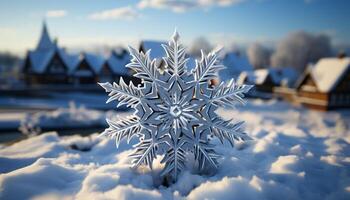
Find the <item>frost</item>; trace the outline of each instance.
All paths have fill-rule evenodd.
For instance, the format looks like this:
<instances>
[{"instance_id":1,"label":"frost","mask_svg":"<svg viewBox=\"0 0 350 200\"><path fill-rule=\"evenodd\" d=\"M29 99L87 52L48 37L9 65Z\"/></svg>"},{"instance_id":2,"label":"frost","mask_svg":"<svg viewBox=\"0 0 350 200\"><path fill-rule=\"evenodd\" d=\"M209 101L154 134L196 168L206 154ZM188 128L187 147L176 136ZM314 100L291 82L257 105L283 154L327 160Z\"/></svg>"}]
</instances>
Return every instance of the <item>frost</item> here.
<instances>
[{"instance_id":1,"label":"frost","mask_svg":"<svg viewBox=\"0 0 350 200\"><path fill-rule=\"evenodd\" d=\"M136 110L134 115L119 121L107 120L109 127L101 134L114 138L118 147L121 140L126 138L128 142L134 137L139 138L139 143L135 145L135 151L131 154L133 166L138 167L143 164L147 165L151 168L154 159L159 155L165 154L162 160L165 165L162 175L171 177L176 180L180 172L184 170L187 154L192 152L197 163L200 171L210 168L217 168L219 155L210 142L209 136L216 136L222 143L226 141L233 146L235 141L244 141L250 139L241 129L243 122L232 123L232 120L222 120L215 112L220 106L233 108L236 103L244 104L244 93L248 92L252 86L248 85L237 85L234 80L215 86L208 84L211 80L217 78L218 71L225 68L218 60L218 51L216 50L208 54L201 52L201 59L196 61L196 68L188 73L186 64L188 60L185 49L179 42L179 35L176 31L167 45L162 45L167 56L163 58L166 65L165 70L161 72L157 67L155 59L150 60L150 50L145 53L139 52L134 48L128 47L132 58L127 67L135 71L134 76L143 80L143 86L134 86L131 82L128 86L122 79L117 83L99 83L109 94L107 102L118 101L118 106L125 105Z\"/></svg>"}]
</instances>

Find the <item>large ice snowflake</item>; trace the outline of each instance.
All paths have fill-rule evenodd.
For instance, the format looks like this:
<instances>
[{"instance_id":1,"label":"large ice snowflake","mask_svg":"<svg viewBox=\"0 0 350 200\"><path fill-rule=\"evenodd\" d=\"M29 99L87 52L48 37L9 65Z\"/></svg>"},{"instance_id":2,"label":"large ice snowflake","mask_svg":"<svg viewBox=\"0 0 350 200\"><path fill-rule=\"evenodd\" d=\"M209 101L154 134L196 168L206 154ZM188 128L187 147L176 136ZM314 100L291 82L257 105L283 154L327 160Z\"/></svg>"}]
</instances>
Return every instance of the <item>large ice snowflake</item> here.
<instances>
[{"instance_id":1,"label":"large ice snowflake","mask_svg":"<svg viewBox=\"0 0 350 200\"><path fill-rule=\"evenodd\" d=\"M139 143L134 146L136 149L132 154L134 168L146 163L152 169L152 162L158 154L165 154L161 162L166 164L161 175L169 175L176 179L178 175L185 167L187 153L193 153L201 171L207 166L217 168L219 155L215 152L214 147L210 142L211 136L216 136L223 144L226 139L233 147L235 140L245 140L250 138L240 129L243 122L234 123L220 118L215 112L218 106L234 106L236 102L244 103L243 96L253 86L247 85L237 85L233 79L227 83L222 83L218 86L210 85L210 80L217 78L217 72L225 67L218 62L217 50L206 55L202 53L201 61L196 60L196 66L194 70L187 72L186 65L187 61L185 49L179 42L179 36L176 30L168 45L162 45L167 55L163 59L165 63L165 70L160 70L157 66L155 60L150 60L150 50L144 54L129 46L129 50L133 60L126 66L135 71L134 76L143 80L143 85L135 86L131 81L128 86L121 77L119 83L99 83L108 92L110 97L106 102L119 101L118 106L126 105L135 109L135 114L125 119L118 121L107 120L109 127L101 134L115 138L117 147L122 139L126 138L128 143L133 136L139 137Z\"/></svg>"}]
</instances>

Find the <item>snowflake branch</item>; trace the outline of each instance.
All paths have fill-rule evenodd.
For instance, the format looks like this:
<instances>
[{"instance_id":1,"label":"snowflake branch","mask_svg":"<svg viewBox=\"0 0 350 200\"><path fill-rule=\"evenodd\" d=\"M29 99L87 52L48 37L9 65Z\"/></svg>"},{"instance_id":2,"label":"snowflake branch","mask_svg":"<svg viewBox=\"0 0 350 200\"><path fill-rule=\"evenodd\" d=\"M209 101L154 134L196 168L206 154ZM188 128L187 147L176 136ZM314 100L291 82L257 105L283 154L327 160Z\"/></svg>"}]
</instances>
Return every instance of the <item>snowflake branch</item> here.
<instances>
[{"instance_id":1,"label":"snowflake branch","mask_svg":"<svg viewBox=\"0 0 350 200\"><path fill-rule=\"evenodd\" d=\"M154 159L156 156L156 151L155 147L156 143L155 143L154 139L150 138L152 139L144 139L140 142L134 146L137 149L129 156L133 158L132 164L133 162L133 168L136 168L142 164L146 164L147 165L152 169L152 163Z\"/></svg>"},{"instance_id":2,"label":"snowflake branch","mask_svg":"<svg viewBox=\"0 0 350 200\"><path fill-rule=\"evenodd\" d=\"M206 161L207 162L215 169L217 169L218 162L217 159L220 158L220 154L219 156L214 150L214 145L212 145L207 142L200 140L194 147L194 152L195 160L197 160L198 161L200 170L203 170L205 166Z\"/></svg>"},{"instance_id":3,"label":"snowflake branch","mask_svg":"<svg viewBox=\"0 0 350 200\"><path fill-rule=\"evenodd\" d=\"M140 101L141 94L137 87L132 84L131 80L128 86L124 81L122 77L120 77L119 84L118 84L114 82L113 85L107 82L105 83L98 83L100 86L104 88L106 92L110 92L109 93L110 98L108 99L106 103L108 103L115 100L119 101L118 105L116 106L118 107L122 105L127 105L127 107L135 107Z\"/></svg>"},{"instance_id":4,"label":"snowflake branch","mask_svg":"<svg viewBox=\"0 0 350 200\"><path fill-rule=\"evenodd\" d=\"M197 84L200 83L206 82L217 77L217 75L218 71L225 68L223 65L219 64L218 60L218 56L217 54L219 50L215 50L210 53L206 56L205 57L205 53L201 50L201 60L198 62L196 59L196 67L194 71L194 77Z\"/></svg>"},{"instance_id":5,"label":"snowflake branch","mask_svg":"<svg viewBox=\"0 0 350 200\"><path fill-rule=\"evenodd\" d=\"M136 72L134 75L136 77L144 80L145 81L153 82L157 82L158 73L159 73L156 65L156 61L154 58L151 62L150 57L150 51L149 49L146 53L140 52L139 52L135 49L129 46L129 50L131 57L132 55L131 63L127 64L126 67L130 68Z\"/></svg>"},{"instance_id":6,"label":"snowflake branch","mask_svg":"<svg viewBox=\"0 0 350 200\"><path fill-rule=\"evenodd\" d=\"M128 143L130 142L131 138L135 135L139 134L141 127L140 122L139 122L137 117L133 116L130 116L126 118L126 119L115 122L112 121L107 119L107 122L109 126L104 132L99 135L102 136L108 136L116 139L116 146L118 147L120 143L120 141L126 137Z\"/></svg>"},{"instance_id":7,"label":"snowflake branch","mask_svg":"<svg viewBox=\"0 0 350 200\"><path fill-rule=\"evenodd\" d=\"M237 85L234 81L234 79L231 79L227 84L223 83L222 83L215 89L214 94L210 100L211 103L217 104L221 104L227 106L234 107L234 106L237 101L243 104L245 104L246 103L244 99L243 100L244 94L245 93L246 93L254 86L250 85Z\"/></svg>"},{"instance_id":8,"label":"snowflake branch","mask_svg":"<svg viewBox=\"0 0 350 200\"><path fill-rule=\"evenodd\" d=\"M185 167L185 151L186 150L181 147L185 144L184 143L183 141L172 138L170 138L171 142L169 145L169 148L161 162L162 163L166 163L166 164L161 174L161 176L171 173L175 179L175 181L178 175Z\"/></svg>"},{"instance_id":9,"label":"snowflake branch","mask_svg":"<svg viewBox=\"0 0 350 200\"><path fill-rule=\"evenodd\" d=\"M174 74L181 76L185 71L185 65L188 60L185 57L186 54L185 49L180 43L179 45L179 36L177 32L178 31L175 31L171 41L169 41L168 45L162 45L165 51L167 56L162 58L167 63L167 67L173 75Z\"/></svg>"},{"instance_id":10,"label":"snowflake branch","mask_svg":"<svg viewBox=\"0 0 350 200\"><path fill-rule=\"evenodd\" d=\"M218 118L210 125L211 129L215 136L219 138L222 144L225 138L233 148L234 144L234 141L243 140L243 141L247 140L251 140L251 139L246 133L242 132L241 127L242 126L244 122L243 121L233 124L232 124L230 120L224 121L226 120L219 120Z\"/></svg>"}]
</instances>

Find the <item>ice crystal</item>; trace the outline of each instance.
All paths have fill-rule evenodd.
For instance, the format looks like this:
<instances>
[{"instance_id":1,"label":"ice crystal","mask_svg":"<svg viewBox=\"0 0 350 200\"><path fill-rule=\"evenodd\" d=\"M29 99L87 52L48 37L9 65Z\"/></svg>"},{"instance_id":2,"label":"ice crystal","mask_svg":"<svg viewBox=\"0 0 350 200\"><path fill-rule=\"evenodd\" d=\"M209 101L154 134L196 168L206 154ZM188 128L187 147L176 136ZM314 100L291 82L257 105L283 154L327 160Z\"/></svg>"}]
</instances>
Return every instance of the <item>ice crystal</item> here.
<instances>
[{"instance_id":1,"label":"ice crystal","mask_svg":"<svg viewBox=\"0 0 350 200\"><path fill-rule=\"evenodd\" d=\"M185 167L187 154L192 152L200 170L208 167L217 168L220 155L215 152L214 145L210 143L210 137L215 136L223 143L227 141L233 146L235 140L244 140L251 139L241 129L242 122L234 123L230 120L224 120L214 111L220 106L234 106L236 102L244 103L243 94L249 91L252 86L248 85L237 85L233 79L227 83L222 83L217 86L210 84L210 80L217 78L218 71L225 67L218 62L218 51L214 51L206 55L202 50L201 60L196 60L196 68L188 73L186 65L188 60L185 49L179 42L179 36L176 31L167 45L162 45L167 55L163 58L166 70L159 71L155 59L150 60L150 50L145 53L140 52L129 46L129 51L132 57L131 62L126 66L135 72L134 76L143 80L143 84L136 86L131 82L128 86L121 77L119 83L99 83L109 94L107 102L118 101L118 106L125 105L136 110L133 116L117 121L107 120L109 127L101 134L114 138L118 147L121 140L125 138L129 142L132 137L138 137L139 143L134 146L136 150L130 155L133 159L133 168L144 164L152 168L152 163L158 154L165 154L161 162L166 164L161 174L176 179L178 175Z\"/></svg>"}]
</instances>

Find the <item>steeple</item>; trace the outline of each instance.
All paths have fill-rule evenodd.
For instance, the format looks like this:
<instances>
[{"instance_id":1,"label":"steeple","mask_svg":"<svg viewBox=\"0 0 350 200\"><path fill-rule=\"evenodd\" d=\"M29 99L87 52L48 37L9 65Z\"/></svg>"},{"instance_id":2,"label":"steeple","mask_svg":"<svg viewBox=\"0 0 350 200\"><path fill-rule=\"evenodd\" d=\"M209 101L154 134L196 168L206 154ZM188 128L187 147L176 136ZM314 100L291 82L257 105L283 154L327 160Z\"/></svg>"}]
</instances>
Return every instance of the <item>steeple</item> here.
<instances>
[{"instance_id":1,"label":"steeple","mask_svg":"<svg viewBox=\"0 0 350 200\"><path fill-rule=\"evenodd\" d=\"M47 27L45 20L43 21L43 25L40 40L39 38L39 42L37 46L37 50L45 50L50 49L55 47L55 45L51 39L48 32Z\"/></svg>"}]
</instances>

